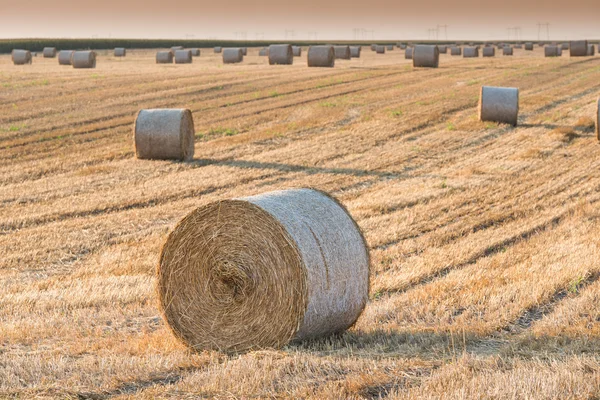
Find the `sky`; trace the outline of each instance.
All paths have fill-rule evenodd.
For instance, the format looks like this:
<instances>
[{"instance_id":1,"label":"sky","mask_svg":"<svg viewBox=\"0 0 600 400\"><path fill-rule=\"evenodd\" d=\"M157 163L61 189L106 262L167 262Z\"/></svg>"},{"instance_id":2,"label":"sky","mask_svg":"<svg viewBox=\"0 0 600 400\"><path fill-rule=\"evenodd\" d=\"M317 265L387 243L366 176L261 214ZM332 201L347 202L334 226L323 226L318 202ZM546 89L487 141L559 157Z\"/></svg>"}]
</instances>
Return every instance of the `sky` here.
<instances>
[{"instance_id":1,"label":"sky","mask_svg":"<svg viewBox=\"0 0 600 400\"><path fill-rule=\"evenodd\" d=\"M0 38L31 38L35 37L88 38L92 37L107 38L223 39L305 40L309 39L328 40L405 40L428 39L468 40L547 39L546 28L538 29L538 23L549 23L549 40L582 39L600 39L600 0L500 0L495 2L483 0L371 0L367 1L345 0L314 0L276 1L228 0L214 1L188 0L0 0Z\"/></svg>"}]
</instances>

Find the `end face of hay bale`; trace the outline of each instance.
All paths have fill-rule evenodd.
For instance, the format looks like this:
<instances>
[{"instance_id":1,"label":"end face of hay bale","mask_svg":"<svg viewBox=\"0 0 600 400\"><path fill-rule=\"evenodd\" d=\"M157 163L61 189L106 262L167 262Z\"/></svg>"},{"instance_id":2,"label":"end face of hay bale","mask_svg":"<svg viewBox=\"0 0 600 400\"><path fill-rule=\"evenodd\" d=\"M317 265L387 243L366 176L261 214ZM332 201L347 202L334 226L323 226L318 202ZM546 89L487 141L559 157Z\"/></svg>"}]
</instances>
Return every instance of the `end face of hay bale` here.
<instances>
[{"instance_id":1,"label":"end face of hay bale","mask_svg":"<svg viewBox=\"0 0 600 400\"><path fill-rule=\"evenodd\" d=\"M193 61L192 53L191 50L176 50L174 54L174 58L175 64L191 64Z\"/></svg>"},{"instance_id":2,"label":"end face of hay bale","mask_svg":"<svg viewBox=\"0 0 600 400\"><path fill-rule=\"evenodd\" d=\"M114 51L114 57L125 57L126 55L126 49L124 48L115 48Z\"/></svg>"},{"instance_id":3,"label":"end face of hay bale","mask_svg":"<svg viewBox=\"0 0 600 400\"><path fill-rule=\"evenodd\" d=\"M587 56L588 48L588 44L587 40L581 40L579 41L571 41L569 45L570 52L570 56L573 57L582 57Z\"/></svg>"},{"instance_id":4,"label":"end face of hay bale","mask_svg":"<svg viewBox=\"0 0 600 400\"><path fill-rule=\"evenodd\" d=\"M386 50L386 47L382 45L377 45L375 49L376 53L379 54L385 54Z\"/></svg>"},{"instance_id":5,"label":"end face of hay bale","mask_svg":"<svg viewBox=\"0 0 600 400\"><path fill-rule=\"evenodd\" d=\"M270 65L292 65L294 57L292 46L288 44L281 44L279 45L273 45L269 46L268 56Z\"/></svg>"},{"instance_id":6,"label":"end face of hay bale","mask_svg":"<svg viewBox=\"0 0 600 400\"><path fill-rule=\"evenodd\" d=\"M71 62L72 57L75 52L76 51L64 50L63 50L58 53L58 61L59 65L69 65L69 67L72 63Z\"/></svg>"},{"instance_id":7,"label":"end face of hay bale","mask_svg":"<svg viewBox=\"0 0 600 400\"><path fill-rule=\"evenodd\" d=\"M476 47L465 47L463 51L463 57L466 58L475 58L479 57L479 49Z\"/></svg>"},{"instance_id":8,"label":"end face of hay bale","mask_svg":"<svg viewBox=\"0 0 600 400\"><path fill-rule=\"evenodd\" d=\"M439 64L439 48L435 45L416 45L413 50L413 67L418 68L438 68Z\"/></svg>"},{"instance_id":9,"label":"end face of hay bale","mask_svg":"<svg viewBox=\"0 0 600 400\"><path fill-rule=\"evenodd\" d=\"M32 56L30 51L16 49L11 52L11 58L14 65L21 65L32 64Z\"/></svg>"},{"instance_id":10,"label":"end face of hay bale","mask_svg":"<svg viewBox=\"0 0 600 400\"><path fill-rule=\"evenodd\" d=\"M369 260L368 251L359 229L344 207L328 195L312 189L294 189L245 198L216 202L197 209L183 219L168 237L162 249L157 272L157 289L161 311L168 325L176 336L189 347L199 351L207 349L235 352L283 346L293 340L302 340L327 335L345 330L357 320L368 300Z\"/></svg>"},{"instance_id":11,"label":"end face of hay bale","mask_svg":"<svg viewBox=\"0 0 600 400\"><path fill-rule=\"evenodd\" d=\"M451 47L450 52L451 50L451 56L461 56L462 54L462 48L457 46L453 46L455 47Z\"/></svg>"},{"instance_id":12,"label":"end face of hay bale","mask_svg":"<svg viewBox=\"0 0 600 400\"><path fill-rule=\"evenodd\" d=\"M96 53L93 51L76 51L72 54L71 61L71 65L76 69L87 69L96 68Z\"/></svg>"},{"instance_id":13,"label":"end face of hay bale","mask_svg":"<svg viewBox=\"0 0 600 400\"><path fill-rule=\"evenodd\" d=\"M495 48L493 47L484 47L482 51L482 56L485 57L495 57Z\"/></svg>"},{"instance_id":14,"label":"end face of hay bale","mask_svg":"<svg viewBox=\"0 0 600 400\"><path fill-rule=\"evenodd\" d=\"M518 121L519 101L519 92L518 88L511 88L489 87L483 86L481 89L479 107L479 117L480 121L486 121L504 123L510 124L516 126Z\"/></svg>"},{"instance_id":15,"label":"end face of hay bale","mask_svg":"<svg viewBox=\"0 0 600 400\"><path fill-rule=\"evenodd\" d=\"M190 109L148 109L139 111L133 129L134 142L136 157L140 159L179 160L184 161L188 161L192 159L194 154L194 145L195 135L193 119Z\"/></svg>"},{"instance_id":16,"label":"end face of hay bale","mask_svg":"<svg viewBox=\"0 0 600 400\"><path fill-rule=\"evenodd\" d=\"M361 46L350 46L350 52L351 58L360 58L361 52Z\"/></svg>"},{"instance_id":17,"label":"end face of hay bale","mask_svg":"<svg viewBox=\"0 0 600 400\"><path fill-rule=\"evenodd\" d=\"M214 47L214 53L216 53L220 54L222 51L222 47Z\"/></svg>"},{"instance_id":18,"label":"end face of hay bale","mask_svg":"<svg viewBox=\"0 0 600 400\"><path fill-rule=\"evenodd\" d=\"M327 67L331 68L335 66L335 52L332 46L310 46L308 52L307 59L307 63L308 67Z\"/></svg>"},{"instance_id":19,"label":"end face of hay bale","mask_svg":"<svg viewBox=\"0 0 600 400\"><path fill-rule=\"evenodd\" d=\"M158 51L156 55L156 63L159 64L172 64L173 62L173 52L169 51Z\"/></svg>"},{"instance_id":20,"label":"end face of hay bale","mask_svg":"<svg viewBox=\"0 0 600 400\"><path fill-rule=\"evenodd\" d=\"M301 57L302 53L302 48L299 46L292 46L293 54L294 57Z\"/></svg>"},{"instance_id":21,"label":"end face of hay bale","mask_svg":"<svg viewBox=\"0 0 600 400\"><path fill-rule=\"evenodd\" d=\"M513 48L509 46L505 46L503 49L503 55L506 56L512 56L513 54Z\"/></svg>"},{"instance_id":22,"label":"end face of hay bale","mask_svg":"<svg viewBox=\"0 0 600 400\"><path fill-rule=\"evenodd\" d=\"M333 46L336 60L337 59L351 60L351 54L349 46Z\"/></svg>"},{"instance_id":23,"label":"end face of hay bale","mask_svg":"<svg viewBox=\"0 0 600 400\"><path fill-rule=\"evenodd\" d=\"M227 49L223 49L222 53L223 63L226 64L241 63L243 60L243 50L239 48L225 48Z\"/></svg>"},{"instance_id":24,"label":"end face of hay bale","mask_svg":"<svg viewBox=\"0 0 600 400\"><path fill-rule=\"evenodd\" d=\"M56 48L52 47L45 47L43 50L43 57L46 58L55 58L57 53L57 52Z\"/></svg>"}]
</instances>

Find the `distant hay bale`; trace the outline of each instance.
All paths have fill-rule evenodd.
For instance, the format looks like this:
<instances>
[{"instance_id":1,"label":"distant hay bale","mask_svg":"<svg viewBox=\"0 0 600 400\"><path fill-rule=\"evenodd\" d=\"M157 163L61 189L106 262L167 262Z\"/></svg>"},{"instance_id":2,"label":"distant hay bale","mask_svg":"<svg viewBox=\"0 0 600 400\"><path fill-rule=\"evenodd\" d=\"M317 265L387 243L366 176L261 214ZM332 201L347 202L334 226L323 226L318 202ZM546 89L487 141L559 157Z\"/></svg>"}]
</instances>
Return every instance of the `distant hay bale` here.
<instances>
[{"instance_id":1,"label":"distant hay bale","mask_svg":"<svg viewBox=\"0 0 600 400\"><path fill-rule=\"evenodd\" d=\"M413 48L407 48L405 51L405 59L413 60Z\"/></svg>"},{"instance_id":2,"label":"distant hay bale","mask_svg":"<svg viewBox=\"0 0 600 400\"><path fill-rule=\"evenodd\" d=\"M413 67L418 68L438 68L439 64L439 48L435 45L416 45L413 50Z\"/></svg>"},{"instance_id":3,"label":"distant hay bale","mask_svg":"<svg viewBox=\"0 0 600 400\"><path fill-rule=\"evenodd\" d=\"M192 159L194 154L194 140L195 136L193 118L190 110L184 109L147 109L139 111L136 119L133 132L136 158L143 159L180 160L187 161Z\"/></svg>"},{"instance_id":4,"label":"distant hay bale","mask_svg":"<svg viewBox=\"0 0 600 400\"><path fill-rule=\"evenodd\" d=\"M594 56L595 54L595 46L590 44L588 46L588 50L587 55L590 56Z\"/></svg>"},{"instance_id":5,"label":"distant hay bale","mask_svg":"<svg viewBox=\"0 0 600 400\"><path fill-rule=\"evenodd\" d=\"M337 59L351 60L351 54L349 46L333 46L336 60Z\"/></svg>"},{"instance_id":6,"label":"distant hay bale","mask_svg":"<svg viewBox=\"0 0 600 400\"><path fill-rule=\"evenodd\" d=\"M385 54L386 50L386 47L382 45L377 45L375 50L377 54Z\"/></svg>"},{"instance_id":7,"label":"distant hay bale","mask_svg":"<svg viewBox=\"0 0 600 400\"><path fill-rule=\"evenodd\" d=\"M376 51L377 44L376 46L376 44L372 44L370 45L371 51Z\"/></svg>"},{"instance_id":8,"label":"distant hay bale","mask_svg":"<svg viewBox=\"0 0 600 400\"><path fill-rule=\"evenodd\" d=\"M240 48L225 48L222 52L223 63L226 64L241 63L243 60L244 55L243 54L243 50Z\"/></svg>"},{"instance_id":9,"label":"distant hay bale","mask_svg":"<svg viewBox=\"0 0 600 400\"><path fill-rule=\"evenodd\" d=\"M475 58L479 57L479 49L475 47L465 47L463 51L463 57L466 58Z\"/></svg>"},{"instance_id":10,"label":"distant hay bale","mask_svg":"<svg viewBox=\"0 0 600 400\"><path fill-rule=\"evenodd\" d=\"M570 56L573 57L582 57L587 56L588 50L588 44L587 40L580 40L578 41L571 41L569 46L570 50Z\"/></svg>"},{"instance_id":11,"label":"distant hay bale","mask_svg":"<svg viewBox=\"0 0 600 400\"><path fill-rule=\"evenodd\" d=\"M387 51L393 51L394 49L394 45L387 45L386 48Z\"/></svg>"},{"instance_id":12,"label":"distant hay bale","mask_svg":"<svg viewBox=\"0 0 600 400\"><path fill-rule=\"evenodd\" d=\"M597 102L596 119L596 130L597 138L600 142L600 97Z\"/></svg>"},{"instance_id":13,"label":"distant hay bale","mask_svg":"<svg viewBox=\"0 0 600 400\"><path fill-rule=\"evenodd\" d=\"M176 50L174 56L174 60L175 64L190 64L193 62L193 58L191 50Z\"/></svg>"},{"instance_id":14,"label":"distant hay bale","mask_svg":"<svg viewBox=\"0 0 600 400\"><path fill-rule=\"evenodd\" d=\"M335 52L332 46L310 46L308 50L307 61L309 67L335 67Z\"/></svg>"},{"instance_id":15,"label":"distant hay bale","mask_svg":"<svg viewBox=\"0 0 600 400\"><path fill-rule=\"evenodd\" d=\"M214 53L219 54L222 52L222 47L214 47Z\"/></svg>"},{"instance_id":16,"label":"distant hay bale","mask_svg":"<svg viewBox=\"0 0 600 400\"><path fill-rule=\"evenodd\" d=\"M192 49L188 49L190 50L193 57L199 57L201 54L201 52L199 48L190 48Z\"/></svg>"},{"instance_id":17,"label":"distant hay bale","mask_svg":"<svg viewBox=\"0 0 600 400\"><path fill-rule=\"evenodd\" d=\"M561 49L564 50L568 50L569 48L569 43L562 43L561 45Z\"/></svg>"},{"instance_id":18,"label":"distant hay bale","mask_svg":"<svg viewBox=\"0 0 600 400\"><path fill-rule=\"evenodd\" d=\"M437 46L440 54L447 54L447 52L448 46L444 45L439 45Z\"/></svg>"},{"instance_id":19,"label":"distant hay bale","mask_svg":"<svg viewBox=\"0 0 600 400\"><path fill-rule=\"evenodd\" d=\"M241 48L243 56L247 56L247 47L243 47Z\"/></svg>"},{"instance_id":20,"label":"distant hay bale","mask_svg":"<svg viewBox=\"0 0 600 400\"><path fill-rule=\"evenodd\" d=\"M519 108L519 92L518 88L511 88L491 87L483 86L481 89L479 107L479 117L480 121L490 121L510 124L516 126L517 124Z\"/></svg>"},{"instance_id":21,"label":"distant hay bale","mask_svg":"<svg viewBox=\"0 0 600 400\"><path fill-rule=\"evenodd\" d=\"M81 69L96 68L96 53L93 51L75 51L72 55L71 60L72 67L76 69Z\"/></svg>"},{"instance_id":22,"label":"distant hay bale","mask_svg":"<svg viewBox=\"0 0 600 400\"><path fill-rule=\"evenodd\" d=\"M520 44L517 44L513 47L516 49L521 49L524 47Z\"/></svg>"},{"instance_id":23,"label":"distant hay bale","mask_svg":"<svg viewBox=\"0 0 600 400\"><path fill-rule=\"evenodd\" d=\"M21 65L32 64L32 59L31 52L27 50L21 50L17 49L12 51L11 56L12 61L14 65Z\"/></svg>"},{"instance_id":24,"label":"distant hay bale","mask_svg":"<svg viewBox=\"0 0 600 400\"><path fill-rule=\"evenodd\" d=\"M293 56L296 57L301 57L302 53L302 48L299 46L292 46Z\"/></svg>"},{"instance_id":25,"label":"distant hay bale","mask_svg":"<svg viewBox=\"0 0 600 400\"><path fill-rule=\"evenodd\" d=\"M293 60L294 58L292 46L288 44L280 44L278 45L273 45L269 46L268 56L270 65L289 65L293 64Z\"/></svg>"},{"instance_id":26,"label":"distant hay bale","mask_svg":"<svg viewBox=\"0 0 600 400\"><path fill-rule=\"evenodd\" d=\"M114 51L114 57L125 57L126 55L126 49L124 48L115 48Z\"/></svg>"},{"instance_id":27,"label":"distant hay bale","mask_svg":"<svg viewBox=\"0 0 600 400\"><path fill-rule=\"evenodd\" d=\"M513 48L510 46L505 46L503 49L503 55L506 56L513 56Z\"/></svg>"},{"instance_id":28,"label":"distant hay bale","mask_svg":"<svg viewBox=\"0 0 600 400\"><path fill-rule=\"evenodd\" d=\"M451 56L460 56L462 55L462 51L461 47L455 46L454 46L450 48L450 52Z\"/></svg>"},{"instance_id":29,"label":"distant hay bale","mask_svg":"<svg viewBox=\"0 0 600 400\"><path fill-rule=\"evenodd\" d=\"M403 50L405 50L407 48L407 44L401 43L400 45L399 43L399 48Z\"/></svg>"},{"instance_id":30,"label":"distant hay bale","mask_svg":"<svg viewBox=\"0 0 600 400\"><path fill-rule=\"evenodd\" d=\"M66 50L61 50L58 54L58 61L59 65L69 65L69 67L72 63L71 58L72 60L72 56L75 52L76 51Z\"/></svg>"},{"instance_id":31,"label":"distant hay bale","mask_svg":"<svg viewBox=\"0 0 600 400\"><path fill-rule=\"evenodd\" d=\"M534 44L532 42L529 42L525 43L525 50L528 51L533 51L534 49Z\"/></svg>"},{"instance_id":32,"label":"distant hay bale","mask_svg":"<svg viewBox=\"0 0 600 400\"><path fill-rule=\"evenodd\" d=\"M268 56L269 53L268 48L263 48L259 50L259 56L262 57Z\"/></svg>"},{"instance_id":33,"label":"distant hay bale","mask_svg":"<svg viewBox=\"0 0 600 400\"><path fill-rule=\"evenodd\" d=\"M170 50L174 55L176 51L180 50L184 50L184 47L182 46L172 46Z\"/></svg>"},{"instance_id":34,"label":"distant hay bale","mask_svg":"<svg viewBox=\"0 0 600 400\"><path fill-rule=\"evenodd\" d=\"M361 46L350 46L350 50L351 58L360 58L361 52Z\"/></svg>"},{"instance_id":35,"label":"distant hay bale","mask_svg":"<svg viewBox=\"0 0 600 400\"><path fill-rule=\"evenodd\" d=\"M484 47L482 51L482 56L485 57L495 57L495 48L493 47Z\"/></svg>"},{"instance_id":36,"label":"distant hay bale","mask_svg":"<svg viewBox=\"0 0 600 400\"><path fill-rule=\"evenodd\" d=\"M159 64L172 64L173 62L173 53L170 51L158 51L156 55L156 63Z\"/></svg>"},{"instance_id":37,"label":"distant hay bale","mask_svg":"<svg viewBox=\"0 0 600 400\"><path fill-rule=\"evenodd\" d=\"M167 238L162 248L157 269L157 291L160 311L174 335L187 346L195 351L216 350L231 353L281 347L289 343L321 337L344 331L355 323L368 301L369 283L369 252L359 228L343 205L325 193L311 189L293 189L267 193L256 196L214 202L194 210L179 222Z\"/></svg>"},{"instance_id":38,"label":"distant hay bale","mask_svg":"<svg viewBox=\"0 0 600 400\"><path fill-rule=\"evenodd\" d=\"M43 49L43 57L46 58L55 58L57 54L57 52L56 48L52 47L46 47L44 48Z\"/></svg>"}]
</instances>

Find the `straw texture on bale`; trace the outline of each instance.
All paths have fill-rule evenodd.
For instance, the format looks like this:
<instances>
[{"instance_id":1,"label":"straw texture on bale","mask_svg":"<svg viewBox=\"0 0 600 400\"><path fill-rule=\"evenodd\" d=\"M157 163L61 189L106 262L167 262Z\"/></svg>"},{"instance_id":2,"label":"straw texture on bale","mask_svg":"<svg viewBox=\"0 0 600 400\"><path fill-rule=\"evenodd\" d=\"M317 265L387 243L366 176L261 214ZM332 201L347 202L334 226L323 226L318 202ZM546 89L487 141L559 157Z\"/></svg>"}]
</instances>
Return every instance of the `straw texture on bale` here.
<instances>
[{"instance_id":1,"label":"straw texture on bale","mask_svg":"<svg viewBox=\"0 0 600 400\"><path fill-rule=\"evenodd\" d=\"M192 49L188 49L191 51L192 55L192 56L197 57L201 55L201 52L199 48L190 48Z\"/></svg>"},{"instance_id":2,"label":"straw texture on bale","mask_svg":"<svg viewBox=\"0 0 600 400\"><path fill-rule=\"evenodd\" d=\"M222 51L222 47L214 47L214 53L221 53Z\"/></svg>"},{"instance_id":3,"label":"straw texture on bale","mask_svg":"<svg viewBox=\"0 0 600 400\"><path fill-rule=\"evenodd\" d=\"M440 54L447 54L447 52L448 46L444 45L439 45L437 46Z\"/></svg>"},{"instance_id":4,"label":"straw texture on bale","mask_svg":"<svg viewBox=\"0 0 600 400\"><path fill-rule=\"evenodd\" d=\"M263 57L268 56L269 53L268 48L263 48L259 50L259 56Z\"/></svg>"},{"instance_id":5,"label":"straw texture on bale","mask_svg":"<svg viewBox=\"0 0 600 400\"><path fill-rule=\"evenodd\" d=\"M375 50L377 54L385 54L386 50L385 46L381 45L377 45Z\"/></svg>"},{"instance_id":6,"label":"straw texture on bale","mask_svg":"<svg viewBox=\"0 0 600 400\"><path fill-rule=\"evenodd\" d=\"M439 64L439 48L435 45L418 45L413 48L413 67L418 68L438 68Z\"/></svg>"},{"instance_id":7,"label":"straw texture on bale","mask_svg":"<svg viewBox=\"0 0 600 400\"><path fill-rule=\"evenodd\" d=\"M269 53L268 51L269 63L271 65L289 65L293 64L293 60L294 58L292 46L288 44L281 44L279 45L273 45L269 46Z\"/></svg>"},{"instance_id":8,"label":"straw texture on bale","mask_svg":"<svg viewBox=\"0 0 600 400\"><path fill-rule=\"evenodd\" d=\"M58 54L58 61L59 65L71 65L72 63L71 58L72 60L72 55L76 52L69 50L61 50Z\"/></svg>"},{"instance_id":9,"label":"straw texture on bale","mask_svg":"<svg viewBox=\"0 0 600 400\"><path fill-rule=\"evenodd\" d=\"M223 49L222 53L223 63L226 64L237 63L241 63L243 60L243 53L242 49L238 48L225 48L227 49Z\"/></svg>"},{"instance_id":10,"label":"straw texture on bale","mask_svg":"<svg viewBox=\"0 0 600 400\"><path fill-rule=\"evenodd\" d=\"M347 60L351 59L351 54L349 46L334 46L335 58L338 59L343 59Z\"/></svg>"},{"instance_id":11,"label":"straw texture on bale","mask_svg":"<svg viewBox=\"0 0 600 400\"><path fill-rule=\"evenodd\" d=\"M159 64L172 64L173 62L173 53L170 51L158 51L156 55L156 63Z\"/></svg>"},{"instance_id":12,"label":"straw texture on bale","mask_svg":"<svg viewBox=\"0 0 600 400\"><path fill-rule=\"evenodd\" d=\"M299 46L292 46L293 54L294 57L301 57L302 53L302 48Z\"/></svg>"},{"instance_id":13,"label":"straw texture on bale","mask_svg":"<svg viewBox=\"0 0 600 400\"><path fill-rule=\"evenodd\" d=\"M413 48L407 48L405 51L405 59L409 59L412 60L413 58Z\"/></svg>"},{"instance_id":14,"label":"straw texture on bale","mask_svg":"<svg viewBox=\"0 0 600 400\"><path fill-rule=\"evenodd\" d=\"M570 50L570 56L573 57L582 57L587 56L588 48L588 44L587 40L581 40L579 41L571 41L569 46Z\"/></svg>"},{"instance_id":15,"label":"straw texture on bale","mask_svg":"<svg viewBox=\"0 0 600 400\"><path fill-rule=\"evenodd\" d=\"M308 50L307 59L307 63L308 67L335 67L335 52L332 46L310 46Z\"/></svg>"},{"instance_id":16,"label":"straw texture on bale","mask_svg":"<svg viewBox=\"0 0 600 400\"><path fill-rule=\"evenodd\" d=\"M32 59L31 52L27 50L20 50L16 49L18 50L13 50L11 54L11 58L14 65L19 65L32 64Z\"/></svg>"},{"instance_id":17,"label":"straw texture on bale","mask_svg":"<svg viewBox=\"0 0 600 400\"><path fill-rule=\"evenodd\" d=\"M528 51L533 51L534 47L534 44L532 42L529 42L525 43L525 50Z\"/></svg>"},{"instance_id":18,"label":"straw texture on bale","mask_svg":"<svg viewBox=\"0 0 600 400\"><path fill-rule=\"evenodd\" d=\"M544 47L544 51L545 57L555 57L559 56L559 51L561 50L558 46L552 45Z\"/></svg>"},{"instance_id":19,"label":"straw texture on bale","mask_svg":"<svg viewBox=\"0 0 600 400\"><path fill-rule=\"evenodd\" d=\"M364 239L357 225L344 207L334 199L319 191L310 189L293 189L244 198L216 202L197 209L184 218L169 235L162 249L157 270L157 290L160 309L168 325L177 338L196 351L211 349L230 353L269 348L278 348L292 342L320 337L343 331L352 326L361 314L368 299L369 281L369 255Z\"/></svg>"},{"instance_id":20,"label":"straw texture on bale","mask_svg":"<svg viewBox=\"0 0 600 400\"><path fill-rule=\"evenodd\" d=\"M463 51L463 57L466 58L472 58L479 57L479 49L475 47L465 47Z\"/></svg>"},{"instance_id":21,"label":"straw texture on bale","mask_svg":"<svg viewBox=\"0 0 600 400\"><path fill-rule=\"evenodd\" d=\"M124 48L115 48L114 51L114 56L117 57L125 57L126 55L126 49Z\"/></svg>"},{"instance_id":22,"label":"straw texture on bale","mask_svg":"<svg viewBox=\"0 0 600 400\"><path fill-rule=\"evenodd\" d=\"M361 46L350 46L350 50L351 58L360 58L361 52Z\"/></svg>"},{"instance_id":23,"label":"straw texture on bale","mask_svg":"<svg viewBox=\"0 0 600 400\"><path fill-rule=\"evenodd\" d=\"M192 159L194 154L194 139L195 135L193 118L190 110L184 109L149 109L141 110L137 115L134 127L134 142L136 157L140 159L181 160L187 161Z\"/></svg>"},{"instance_id":24,"label":"straw texture on bale","mask_svg":"<svg viewBox=\"0 0 600 400\"><path fill-rule=\"evenodd\" d=\"M96 68L96 53L93 51L76 51L72 54L71 61L72 67L77 69L88 68Z\"/></svg>"},{"instance_id":25,"label":"straw texture on bale","mask_svg":"<svg viewBox=\"0 0 600 400\"><path fill-rule=\"evenodd\" d=\"M176 50L174 56L174 60L176 64L190 64L193 62L193 58L191 50Z\"/></svg>"},{"instance_id":26,"label":"straw texture on bale","mask_svg":"<svg viewBox=\"0 0 600 400\"><path fill-rule=\"evenodd\" d=\"M485 57L494 57L495 55L495 48L493 47L484 47L482 51L482 56Z\"/></svg>"},{"instance_id":27,"label":"straw texture on bale","mask_svg":"<svg viewBox=\"0 0 600 400\"><path fill-rule=\"evenodd\" d=\"M600 142L600 97L597 102L596 119L596 130L597 138Z\"/></svg>"},{"instance_id":28,"label":"straw texture on bale","mask_svg":"<svg viewBox=\"0 0 600 400\"><path fill-rule=\"evenodd\" d=\"M594 56L595 54L595 46L593 45L588 45L588 51L587 55L590 56Z\"/></svg>"},{"instance_id":29,"label":"straw texture on bale","mask_svg":"<svg viewBox=\"0 0 600 400\"><path fill-rule=\"evenodd\" d=\"M519 92L518 88L511 88L489 87L483 86L481 89L479 107L479 119L482 121L490 121L510 124L516 126L517 124L519 108Z\"/></svg>"},{"instance_id":30,"label":"straw texture on bale","mask_svg":"<svg viewBox=\"0 0 600 400\"><path fill-rule=\"evenodd\" d=\"M56 48L52 47L45 47L43 50L43 57L46 58L52 58L56 57L57 52Z\"/></svg>"},{"instance_id":31,"label":"straw texture on bale","mask_svg":"<svg viewBox=\"0 0 600 400\"><path fill-rule=\"evenodd\" d=\"M509 46L505 46L503 49L503 55L506 56L512 56L513 54L513 48Z\"/></svg>"}]
</instances>

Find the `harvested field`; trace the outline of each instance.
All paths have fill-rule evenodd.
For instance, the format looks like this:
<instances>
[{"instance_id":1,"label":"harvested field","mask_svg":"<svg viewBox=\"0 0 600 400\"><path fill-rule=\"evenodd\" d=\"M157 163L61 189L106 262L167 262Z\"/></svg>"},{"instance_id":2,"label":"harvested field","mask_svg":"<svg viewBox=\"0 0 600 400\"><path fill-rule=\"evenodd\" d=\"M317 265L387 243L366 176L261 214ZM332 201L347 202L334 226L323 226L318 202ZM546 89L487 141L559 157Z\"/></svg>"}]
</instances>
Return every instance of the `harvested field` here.
<instances>
[{"instance_id":1,"label":"harvested field","mask_svg":"<svg viewBox=\"0 0 600 400\"><path fill-rule=\"evenodd\" d=\"M155 64L156 50L127 50L126 58L114 59L112 50L99 51L96 70L64 69L53 59L36 58L32 65L14 66L8 54L0 56L0 345L0 397L97 399L214 397L375 398L551 398L594 397L600 389L600 209L600 149L593 126L600 89L598 57L544 58L543 47L530 51L516 49L513 57L463 59L441 53L438 69L414 69L401 50L380 54L365 50L360 59L337 61L335 68L306 68L306 52L291 65L274 68L251 47L242 64L223 65L221 55L205 49L193 64ZM312 187L332 193L346 206L363 231L371 253L370 301L356 325L343 335L230 357L218 352L192 353L176 340L160 317L153 284L160 246L176 223L195 208L221 199L238 198L291 187ZM139 109L187 108L193 111L196 132L195 159L191 162L137 160L134 153L131 130ZM477 121L481 85L520 88L518 127Z\"/></svg>"}]
</instances>

